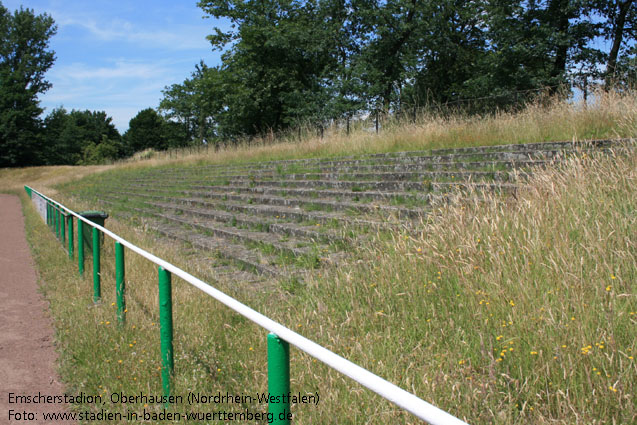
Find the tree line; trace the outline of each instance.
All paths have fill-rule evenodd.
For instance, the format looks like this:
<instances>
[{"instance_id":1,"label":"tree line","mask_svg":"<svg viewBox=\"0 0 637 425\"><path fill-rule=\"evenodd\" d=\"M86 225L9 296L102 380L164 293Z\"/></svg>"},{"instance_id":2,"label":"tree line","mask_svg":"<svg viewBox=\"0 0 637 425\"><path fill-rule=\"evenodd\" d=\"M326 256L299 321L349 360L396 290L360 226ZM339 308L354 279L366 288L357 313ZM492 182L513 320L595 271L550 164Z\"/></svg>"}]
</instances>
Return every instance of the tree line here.
<instances>
[{"instance_id":1,"label":"tree line","mask_svg":"<svg viewBox=\"0 0 637 425\"><path fill-rule=\"evenodd\" d=\"M602 84L608 89L632 83L636 77L635 44L637 13L632 0L327 0L212 0L198 2L205 14L231 24L214 28L214 33L208 37L214 49L224 52L220 66L210 67L201 62L184 82L166 88L160 107L164 115L183 124L190 138L203 140L228 139L279 131L309 123L320 127L335 120L346 120L379 111L383 114L404 115L434 105L471 105L464 112L477 113L520 107L544 90L550 95L571 92L573 85L587 93L592 84ZM484 101L463 102L464 98Z\"/></svg>"},{"instance_id":2,"label":"tree line","mask_svg":"<svg viewBox=\"0 0 637 425\"><path fill-rule=\"evenodd\" d=\"M55 53L50 49L49 40L58 31L53 18L47 14L37 15L32 10L21 8L12 13L0 3L0 167L73 164L95 164L127 157L138 151L150 148L159 150L183 146L190 143L180 124L165 118L151 108L143 109L130 121L128 129L122 136L112 122L112 118L102 111L76 110L68 111L62 107L53 109L46 117L42 118L43 111L37 97L48 90L52 84L45 79L45 73L54 65Z\"/></svg>"},{"instance_id":3,"label":"tree line","mask_svg":"<svg viewBox=\"0 0 637 425\"><path fill-rule=\"evenodd\" d=\"M321 128L335 121L357 119L370 114L408 115L432 106L460 105L465 113L487 113L497 110L521 107L543 91L550 95L567 94L576 86L586 95L594 84L609 89L627 90L635 81L637 71L636 50L637 12L633 0L210 0L197 3L204 13L222 23L208 37L212 48L223 52L221 64L210 67L201 61L183 82L166 87L158 108L141 111L123 137L107 131L108 119L98 113L55 110L44 121L40 135L47 147L44 160L70 158L77 163L108 155L124 156L148 147L163 149L173 146L231 141L285 131L305 124ZM2 43L0 70L3 96L0 123L0 143L9 146L28 146L40 140L26 135L38 133L38 117L42 111L32 100L49 86L41 77L54 61L46 43L56 29L51 18L22 10L11 16L0 6L0 31L9 35ZM24 84L18 68L12 67L11 51L39 47L39 69L32 70L41 84ZM19 138L5 109L20 110L31 126L25 125ZM30 29L15 34L31 33L41 43L23 45L10 30L21 22ZM73 126L102 119L101 130L90 137L72 130ZM5 93L22 91L11 104ZM58 128L70 126L66 133ZM7 155L0 156L6 165Z\"/></svg>"}]
</instances>

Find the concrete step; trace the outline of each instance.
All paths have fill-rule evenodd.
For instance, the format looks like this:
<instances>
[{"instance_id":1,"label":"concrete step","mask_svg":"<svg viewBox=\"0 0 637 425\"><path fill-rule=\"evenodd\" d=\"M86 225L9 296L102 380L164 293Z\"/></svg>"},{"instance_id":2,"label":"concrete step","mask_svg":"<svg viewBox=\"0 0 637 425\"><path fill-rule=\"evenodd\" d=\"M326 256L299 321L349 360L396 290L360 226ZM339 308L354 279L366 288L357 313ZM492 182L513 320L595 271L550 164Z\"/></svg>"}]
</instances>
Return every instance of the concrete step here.
<instances>
[{"instance_id":1,"label":"concrete step","mask_svg":"<svg viewBox=\"0 0 637 425\"><path fill-rule=\"evenodd\" d=\"M158 178L183 179L188 181L202 178L220 180L240 176L278 175L282 176L294 174L342 173L369 172L376 170L389 173L394 172L415 172L428 173L449 171L488 172L497 172L505 174L507 170L527 170L532 168L545 166L551 161L530 159L520 160L483 160L461 161L429 161L420 157L409 157L405 158L396 158L381 163L373 160L325 160L320 163L310 164L305 167L298 165L287 167L278 167L265 163L211 170L200 168L196 169L158 170L144 175L139 181L154 180ZM432 179L438 179L437 175L431 175Z\"/></svg>"},{"instance_id":2,"label":"concrete step","mask_svg":"<svg viewBox=\"0 0 637 425\"><path fill-rule=\"evenodd\" d=\"M316 198L339 198L357 202L371 200L389 202L402 199L412 199L423 204L431 202L443 202L449 196L431 193L435 189L433 184L396 182L353 182L328 182L324 185L315 185L313 181L293 181L291 182L263 182L264 185L253 185L203 186L192 185L191 190L182 190L181 193L204 193L200 190L230 194L237 194L242 193L269 196ZM133 192L138 190L151 191L155 190L166 192L173 188L169 185L148 185L130 185L126 188ZM389 191L395 187L406 188L413 192L397 191ZM333 189L317 189L317 187L329 187L331 186L337 187ZM266 186L267 183L280 184L280 186Z\"/></svg>"},{"instance_id":3,"label":"concrete step","mask_svg":"<svg viewBox=\"0 0 637 425\"><path fill-rule=\"evenodd\" d=\"M426 215L426 211L422 209L407 208L398 206L391 206L373 202L365 203L360 203L317 198L295 197L285 197L269 195L232 193L233 192L201 191L188 190L175 192L180 196L186 196L198 198L215 199L223 201L232 201L239 202L250 205L270 205L303 209L307 211L323 210L328 211L342 211L352 213L392 216L397 218L410 219L419 218Z\"/></svg>"},{"instance_id":4,"label":"concrete step","mask_svg":"<svg viewBox=\"0 0 637 425\"><path fill-rule=\"evenodd\" d=\"M266 286L274 283L262 275L253 273L250 269L244 269L243 264L241 268L227 264L228 260L220 260L214 256L210 255L210 250L197 249L201 252L194 257L188 259L189 266L194 260L197 264L197 270L204 270L214 279L212 283L216 282L232 286L248 286L252 288ZM118 211L117 216L121 219L129 220L134 219L139 219L141 211ZM102 199L97 200L99 204L104 207L121 207L119 200ZM115 217L112 213L110 217Z\"/></svg>"},{"instance_id":5,"label":"concrete step","mask_svg":"<svg viewBox=\"0 0 637 425\"><path fill-rule=\"evenodd\" d=\"M464 155L476 155L500 153L506 154L515 153L515 157L535 155L539 152L580 152L593 149L599 150L601 149L619 147L626 144L632 145L636 143L629 139L611 139L603 140L574 142L570 141L556 142L547 142L523 144L509 144L473 147L395 152L376 154L368 154L344 156L332 159L299 159L272 161L265 163L247 164L248 167L262 167L298 165L304 166L311 164L371 159L372 160L399 159L409 157L452 157L456 159ZM232 165L216 164L199 167L197 169L243 169L246 165Z\"/></svg>"},{"instance_id":6,"label":"concrete step","mask_svg":"<svg viewBox=\"0 0 637 425\"><path fill-rule=\"evenodd\" d=\"M289 198L278 196L272 196L257 194L245 194L229 192L217 192L208 190L204 191L195 191L191 190L183 191L172 191L164 192L156 189L146 188L145 190L149 192L170 194L172 198L179 199L186 197L213 199L221 201L233 201L251 205L269 205L289 207L297 209L303 209L307 211L323 210L330 211L342 211L350 213L367 214L377 215L382 213L384 216L391 215L397 218L407 218L411 219L426 216L426 210L384 205L371 202L359 203L334 200L319 199L299 197ZM135 196L137 191L133 192L120 192L131 196Z\"/></svg>"},{"instance_id":7,"label":"concrete step","mask_svg":"<svg viewBox=\"0 0 637 425\"><path fill-rule=\"evenodd\" d=\"M302 226L294 223L280 222L280 223L268 220L259 219L243 214L235 214L224 211L199 208L187 208L182 205L173 203L161 203L148 201L147 205L173 212L173 214L181 214L192 217L199 217L213 220L231 227L238 226L253 228L259 228L266 232L281 236L300 238L314 242L331 243L346 243L345 236L341 233L336 232L329 229L321 229L321 231L317 231L315 226L311 228L307 226Z\"/></svg>"},{"instance_id":8,"label":"concrete step","mask_svg":"<svg viewBox=\"0 0 637 425\"><path fill-rule=\"evenodd\" d=\"M233 262L256 273L279 277L285 277L301 272L295 267L289 266L281 267L276 256L267 254L255 249L250 249L242 244L235 244L225 237L221 237L209 234L207 235L192 229L193 224L168 214L158 212L154 210L134 207L128 208L144 216L156 218L148 223L152 229L162 235L189 243L198 248L214 252L217 256ZM111 198L112 202L117 202L117 198Z\"/></svg>"},{"instance_id":9,"label":"concrete step","mask_svg":"<svg viewBox=\"0 0 637 425\"><path fill-rule=\"evenodd\" d=\"M142 202L149 200L179 204L205 209L246 214L253 217L272 218L283 221L309 222L330 227L352 227L364 232L369 230L386 229L400 224L400 221L384 219L379 221L361 217L355 217L340 213L330 212L324 212L304 211L300 208L295 208L265 205L252 205L234 202L209 200L194 198L183 198L170 195L164 195L162 191L154 190L148 190L157 194L134 192L128 192L120 190L109 191L105 189L100 196L117 198L123 196L133 200L137 199Z\"/></svg>"},{"instance_id":10,"label":"concrete step","mask_svg":"<svg viewBox=\"0 0 637 425\"><path fill-rule=\"evenodd\" d=\"M290 172L286 170L278 171L267 168L256 170L250 173L233 171L225 173L211 174L202 179L201 173L189 175L182 173L169 174L171 182L183 182L200 183L212 180L218 182L240 178L253 179L275 179L279 178L292 179L346 180L357 179L402 180L420 180L425 179L433 181L455 179L475 181L508 181L514 178L528 177L529 172L517 171L480 171L479 168L490 168L477 166L471 168L475 171L463 171L471 164L459 163L437 163L433 164L408 164L351 166L314 168ZM499 169L513 164L509 161L497 162L493 161L485 164L490 164L492 169L495 163ZM157 178L148 177L132 181L143 183L154 182ZM528 161L529 166L539 166L538 161ZM432 170L445 167L449 170L430 171Z\"/></svg>"}]
</instances>

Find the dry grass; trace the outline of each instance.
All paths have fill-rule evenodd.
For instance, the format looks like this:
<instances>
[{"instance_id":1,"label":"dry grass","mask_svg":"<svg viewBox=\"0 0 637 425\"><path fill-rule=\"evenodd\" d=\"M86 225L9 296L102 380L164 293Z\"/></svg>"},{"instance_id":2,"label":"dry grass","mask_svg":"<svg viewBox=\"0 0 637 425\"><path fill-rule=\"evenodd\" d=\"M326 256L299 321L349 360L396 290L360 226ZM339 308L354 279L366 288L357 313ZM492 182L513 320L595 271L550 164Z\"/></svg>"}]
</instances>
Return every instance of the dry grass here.
<instances>
[{"instance_id":1,"label":"dry grass","mask_svg":"<svg viewBox=\"0 0 637 425\"><path fill-rule=\"evenodd\" d=\"M80 179L87 176L96 174L113 168L113 166L43 166L41 167L8 168L0 169L0 192L11 192L15 193L23 191L24 185L28 185L39 190L45 191L50 197L57 193L55 186L64 183Z\"/></svg>"},{"instance_id":2,"label":"dry grass","mask_svg":"<svg viewBox=\"0 0 637 425\"><path fill-rule=\"evenodd\" d=\"M518 199L445 207L424 224L418 236L400 233L379 234L376 240L358 249L349 265L321 271L293 295L272 287L259 293L221 284L221 289L317 342L444 409L473 423L557 423L570 424L633 423L637 417L634 397L637 380L636 345L637 303L635 296L637 273L636 217L637 155L632 151L609 157L581 157L537 174ZM60 258L39 260L63 342L65 376L73 389L88 392L159 393L156 267L137 255L127 255L128 327L115 327L112 245L107 243L103 256L103 304L90 309L90 283L65 278L73 267ZM176 366L175 394L266 391L265 332L184 283L175 280ZM297 350L292 350L292 386L295 391L321 394L320 406L294 406L296 423L325 423L325 418L338 418L338 423L418 423L412 417ZM107 225L117 233L216 285L197 251L147 234L143 221L134 229L112 220ZM39 242L38 248L63 258L63 251ZM176 406L174 411L205 410L207 406ZM265 411L264 405L249 405L251 411ZM240 411L242 406L223 406ZM84 323L80 331L74 323Z\"/></svg>"},{"instance_id":3,"label":"dry grass","mask_svg":"<svg viewBox=\"0 0 637 425\"><path fill-rule=\"evenodd\" d=\"M637 155L633 152L625 156L576 159L538 174L518 199L505 203L495 198L489 203L445 208L424 225L418 237L395 233L361 250L360 262L352 268L339 270L312 281L302 319L287 317L310 327L319 319L323 332L318 334L321 342L332 343L347 357L449 411L474 423L633 423L637 418L634 395L637 391L636 335L637 231L636 203ZM368 403L364 394L351 400L350 406ZM390 408L380 403L376 413ZM393 422L406 420L396 413Z\"/></svg>"},{"instance_id":4,"label":"dry grass","mask_svg":"<svg viewBox=\"0 0 637 425\"><path fill-rule=\"evenodd\" d=\"M421 115L415 122L409 121L387 122L378 136L370 123L358 123L348 137L341 127L326 130L324 139L307 132L300 141L292 136L289 140L271 137L253 140L249 145L245 142L220 150L157 152L147 151L121 164L130 167L141 167L165 165L186 165L199 162L228 164L242 162L311 157L328 157L357 154L411 150L424 150L442 148L540 142L562 140L586 140L608 138L633 138L637 131L637 96L633 93L623 94L599 92L586 104L557 99L532 104L520 112L500 113L488 117L462 116L458 115L446 116L427 114Z\"/></svg>"},{"instance_id":5,"label":"dry grass","mask_svg":"<svg viewBox=\"0 0 637 425\"><path fill-rule=\"evenodd\" d=\"M253 291L216 282L200 252L186 246L156 238L146 230L143 219L134 227L109 219L107 226L127 239L180 266L302 334L470 423L567 424L634 423L637 419L636 402L637 301L635 295L637 276L637 156L633 149L613 156L579 157L538 173L518 198L444 207L423 224L421 234L379 233L374 240L356 249L349 264L319 271L292 295L275 286ZM88 261L87 279L76 278L76 268L30 207L26 207L29 235L55 319L62 352L62 368L69 390L92 394L117 392L156 394L160 393L156 266L127 252L128 320L126 327L115 326L112 242L106 244L103 256L103 303L92 308ZM361 131L348 140L340 134L308 141L307 145L281 144L168 160L155 159L124 166L126 174L140 167L179 162L189 164L205 160L230 162L279 157L312 156L448 146L634 135L637 118L637 100L628 96L584 109L576 104L533 107L518 116L504 114L488 119L453 118L387 129L381 138ZM252 393L266 390L266 332L177 279L174 284L176 344L175 395L190 392ZM307 356L292 349L292 391L321 394L319 406L293 406L296 424L329 423L356 424L419 423L411 416ZM55 197L75 209L94 208L61 192ZM222 406L215 409L265 411L265 405ZM175 411L210 410L210 406L174 406ZM114 404L108 410L123 411L128 407ZM84 406L97 411L102 406ZM161 406L147 407L158 412Z\"/></svg>"}]
</instances>

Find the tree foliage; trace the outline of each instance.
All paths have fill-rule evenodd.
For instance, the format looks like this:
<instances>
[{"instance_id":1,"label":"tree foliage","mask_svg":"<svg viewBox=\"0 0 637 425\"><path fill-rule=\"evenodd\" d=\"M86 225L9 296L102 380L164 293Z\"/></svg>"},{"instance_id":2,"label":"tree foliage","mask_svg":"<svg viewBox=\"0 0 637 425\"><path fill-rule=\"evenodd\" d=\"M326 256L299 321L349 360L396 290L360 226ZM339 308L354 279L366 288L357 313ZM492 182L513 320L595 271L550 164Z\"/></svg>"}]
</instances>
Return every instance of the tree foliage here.
<instances>
[{"instance_id":1,"label":"tree foliage","mask_svg":"<svg viewBox=\"0 0 637 425\"><path fill-rule=\"evenodd\" d=\"M342 118L363 117L371 113L410 114L421 108L457 108L466 113L485 113L522 106L541 92L552 94L569 93L573 86L582 90L586 98L590 85L603 83L607 89L625 90L635 84L637 76L636 56L637 12L634 0L200 0L198 4L206 15L220 19L225 25L215 27L208 38L213 49L223 52L221 65L211 67L200 61L186 80L165 88L158 110L142 109L130 122L128 131L122 138L104 112L54 110L42 121L37 97L51 86L43 77L55 59L47 43L56 30L52 17L21 8L12 14L0 4L0 166L94 163L115 159L148 148L160 150L193 144L207 144L283 131L306 124L320 127ZM603 39L609 47L600 47Z\"/></svg>"},{"instance_id":2,"label":"tree foliage","mask_svg":"<svg viewBox=\"0 0 637 425\"><path fill-rule=\"evenodd\" d=\"M569 92L572 85L586 91L591 84L605 79L607 88L634 75L636 9L633 0L449 0L427 1L405 0L260 0L207 0L198 3L207 15L230 21L230 27L216 27L209 37L213 48L224 51L222 65L212 69L200 63L190 79L166 89L161 107L163 113L185 124L191 138L251 136L281 130L307 122L320 125L331 120L366 114L375 110L397 114L433 105L455 105L467 112L487 112L502 108L519 107L542 92L552 94ZM606 38L612 47L607 52L599 47L599 38Z\"/></svg>"},{"instance_id":3,"label":"tree foliage","mask_svg":"<svg viewBox=\"0 0 637 425\"><path fill-rule=\"evenodd\" d=\"M53 64L55 59L53 51L49 50L49 40L56 32L56 27L52 18L46 14L36 16L33 10L21 8L12 14L0 2L0 166L17 166L41 163L43 159L40 150L40 114L44 111L40 108L37 96L50 88L50 84L43 76Z\"/></svg>"},{"instance_id":4,"label":"tree foliage","mask_svg":"<svg viewBox=\"0 0 637 425\"><path fill-rule=\"evenodd\" d=\"M112 118L103 112L73 110L69 113L63 108L56 108L44 120L42 135L43 140L42 149L44 157L44 163L52 165L101 163L123 157L126 153L120 134L112 123Z\"/></svg>"}]
</instances>

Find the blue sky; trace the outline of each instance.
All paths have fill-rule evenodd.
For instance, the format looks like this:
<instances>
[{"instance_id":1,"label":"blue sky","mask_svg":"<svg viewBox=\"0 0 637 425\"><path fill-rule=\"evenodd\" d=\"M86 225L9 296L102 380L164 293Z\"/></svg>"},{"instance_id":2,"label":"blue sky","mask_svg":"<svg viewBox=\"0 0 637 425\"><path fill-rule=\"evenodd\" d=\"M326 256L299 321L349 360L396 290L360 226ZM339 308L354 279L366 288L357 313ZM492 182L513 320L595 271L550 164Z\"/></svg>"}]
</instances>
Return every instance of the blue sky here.
<instances>
[{"instance_id":1,"label":"blue sky","mask_svg":"<svg viewBox=\"0 0 637 425\"><path fill-rule=\"evenodd\" d=\"M49 91L39 97L47 115L55 107L63 106L67 109L106 111L122 134L127 129L129 120L141 110L150 107L156 108L162 96L161 91L168 85L181 82L190 75L196 64L202 59L209 65L220 64L220 52L214 51L205 37L213 32L215 18L203 19L204 12L196 6L197 0L178 1L162 0L109 1L97 0L0 0L4 6L12 12L22 6L34 10L38 14L46 12L56 21L58 31L49 44L56 54L56 62L45 76L53 85Z\"/></svg>"}]
</instances>

